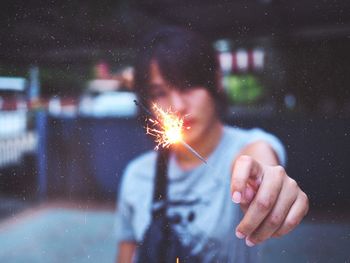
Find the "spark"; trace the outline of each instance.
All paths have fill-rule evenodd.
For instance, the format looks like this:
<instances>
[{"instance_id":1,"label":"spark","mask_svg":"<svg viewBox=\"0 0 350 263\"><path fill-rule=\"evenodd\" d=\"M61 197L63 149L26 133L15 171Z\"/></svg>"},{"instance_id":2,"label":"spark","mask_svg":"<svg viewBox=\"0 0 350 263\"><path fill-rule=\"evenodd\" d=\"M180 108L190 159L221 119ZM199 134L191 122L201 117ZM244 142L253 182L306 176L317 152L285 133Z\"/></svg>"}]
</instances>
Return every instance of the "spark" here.
<instances>
[{"instance_id":1,"label":"spark","mask_svg":"<svg viewBox=\"0 0 350 263\"><path fill-rule=\"evenodd\" d=\"M178 143L182 141L183 135L183 118L180 118L174 114L169 110L165 111L159 107L155 104L153 104L152 108L156 116L154 119L150 118L149 120L152 126L146 126L146 133L151 135L155 137L155 141L157 144L156 149L158 150L161 145L164 148L168 148L172 144Z\"/></svg>"},{"instance_id":2,"label":"spark","mask_svg":"<svg viewBox=\"0 0 350 263\"><path fill-rule=\"evenodd\" d=\"M184 118L177 116L177 114L169 109L165 111L154 103L152 107L154 114L151 113L145 106L138 102L134 101L136 105L140 106L144 110L145 110L150 117L148 120L150 124L146 128L146 133L149 134L155 138L156 145L155 150L159 150L159 147L167 148L174 144L180 144L182 145L204 163L207 163L205 159L189 145L183 140L183 129L190 129L190 127L184 127Z\"/></svg>"}]
</instances>

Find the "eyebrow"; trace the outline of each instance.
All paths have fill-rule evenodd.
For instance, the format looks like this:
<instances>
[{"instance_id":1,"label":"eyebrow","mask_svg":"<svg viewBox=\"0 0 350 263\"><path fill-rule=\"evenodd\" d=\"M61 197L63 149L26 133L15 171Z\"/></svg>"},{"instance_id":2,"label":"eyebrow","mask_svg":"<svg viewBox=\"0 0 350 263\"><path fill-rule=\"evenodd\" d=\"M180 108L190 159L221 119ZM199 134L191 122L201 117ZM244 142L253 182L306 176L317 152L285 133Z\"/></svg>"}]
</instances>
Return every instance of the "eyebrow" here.
<instances>
[{"instance_id":1,"label":"eyebrow","mask_svg":"<svg viewBox=\"0 0 350 263\"><path fill-rule=\"evenodd\" d=\"M162 89L166 87L164 85L154 84L150 84L149 83L148 88L152 90L155 89Z\"/></svg>"}]
</instances>

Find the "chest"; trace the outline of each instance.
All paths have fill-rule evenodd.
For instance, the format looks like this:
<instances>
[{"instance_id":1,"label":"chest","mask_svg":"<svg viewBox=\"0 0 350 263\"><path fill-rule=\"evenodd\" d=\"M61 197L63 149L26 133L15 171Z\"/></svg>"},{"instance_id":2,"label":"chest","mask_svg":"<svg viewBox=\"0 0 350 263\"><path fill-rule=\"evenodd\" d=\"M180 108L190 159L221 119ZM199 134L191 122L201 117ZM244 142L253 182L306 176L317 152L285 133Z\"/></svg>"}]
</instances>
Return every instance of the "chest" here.
<instances>
[{"instance_id":1,"label":"chest","mask_svg":"<svg viewBox=\"0 0 350 263\"><path fill-rule=\"evenodd\" d=\"M180 235L183 235L184 240L190 243L195 242L200 243L200 240L215 239L222 239L228 232L232 234L232 231L237 213L237 209L236 205L232 203L230 191L230 171L227 169L216 170L215 174L212 170L204 171L199 171L194 174L183 175L183 177L176 177L176 175L170 174L172 179L168 187L168 197L169 203L168 210L168 215L172 220L174 226ZM142 240L143 235L151 221L151 214L153 191L153 184L149 183L141 188L137 198L135 198L133 215L133 225L137 239Z\"/></svg>"}]
</instances>

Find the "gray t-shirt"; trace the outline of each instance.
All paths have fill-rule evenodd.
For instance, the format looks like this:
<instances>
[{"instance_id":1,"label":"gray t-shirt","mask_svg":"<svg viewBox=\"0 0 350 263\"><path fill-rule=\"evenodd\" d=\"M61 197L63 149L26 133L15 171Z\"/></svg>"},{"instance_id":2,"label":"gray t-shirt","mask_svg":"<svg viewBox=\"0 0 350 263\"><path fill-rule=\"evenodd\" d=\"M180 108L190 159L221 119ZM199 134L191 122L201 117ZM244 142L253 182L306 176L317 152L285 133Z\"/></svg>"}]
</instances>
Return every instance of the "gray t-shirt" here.
<instances>
[{"instance_id":1,"label":"gray t-shirt","mask_svg":"<svg viewBox=\"0 0 350 263\"><path fill-rule=\"evenodd\" d=\"M253 142L262 140L268 142L276 153L282 166L286 161L286 156L284 148L280 141L274 136L259 129L247 130L225 126L221 140L209 157L207 164L202 164L191 170L182 170L177 164L174 155L170 155L168 171L169 182L168 189L168 198L172 204L168 210L169 216L176 216L179 221L175 227L183 242L192 247L192 253L201 256L201 262L255 262L261 257L259 247L250 248L245 245L244 240L239 240L235 235L235 229L242 217L240 207L232 202L230 188L231 173L233 161L243 147ZM152 151L144 154L132 161L127 167L122 179L117 206L115 230L118 241L126 240L138 242L142 240L144 234L151 220L151 210L155 172L156 152Z\"/></svg>"}]
</instances>

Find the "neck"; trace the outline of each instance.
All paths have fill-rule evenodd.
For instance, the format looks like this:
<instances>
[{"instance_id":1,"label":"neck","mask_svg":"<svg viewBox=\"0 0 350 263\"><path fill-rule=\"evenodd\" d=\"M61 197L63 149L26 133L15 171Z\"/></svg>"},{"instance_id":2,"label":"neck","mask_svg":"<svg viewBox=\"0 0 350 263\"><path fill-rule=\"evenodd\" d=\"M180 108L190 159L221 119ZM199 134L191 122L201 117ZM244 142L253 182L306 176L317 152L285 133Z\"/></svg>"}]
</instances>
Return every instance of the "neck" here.
<instances>
[{"instance_id":1,"label":"neck","mask_svg":"<svg viewBox=\"0 0 350 263\"><path fill-rule=\"evenodd\" d=\"M188 143L189 145L205 159L212 153L220 141L222 135L223 125L219 120L208 129L208 130L204 132L202 136L195 141ZM176 145L173 149L175 153L177 162L178 162L179 166L185 169L190 169L200 165L202 161L182 145Z\"/></svg>"}]
</instances>

